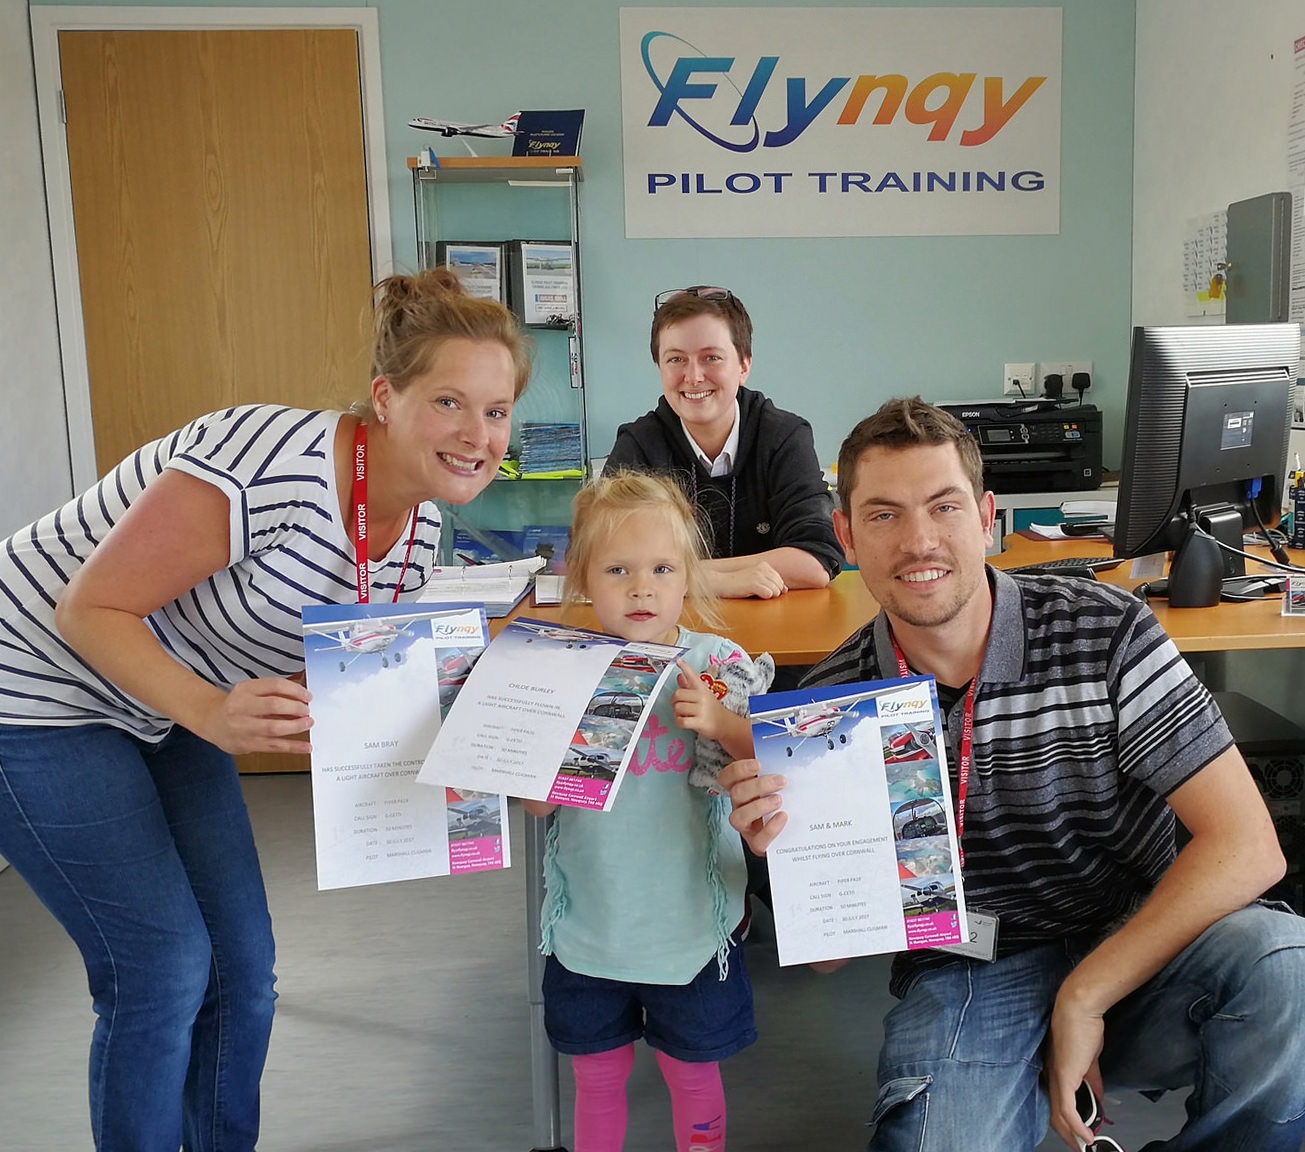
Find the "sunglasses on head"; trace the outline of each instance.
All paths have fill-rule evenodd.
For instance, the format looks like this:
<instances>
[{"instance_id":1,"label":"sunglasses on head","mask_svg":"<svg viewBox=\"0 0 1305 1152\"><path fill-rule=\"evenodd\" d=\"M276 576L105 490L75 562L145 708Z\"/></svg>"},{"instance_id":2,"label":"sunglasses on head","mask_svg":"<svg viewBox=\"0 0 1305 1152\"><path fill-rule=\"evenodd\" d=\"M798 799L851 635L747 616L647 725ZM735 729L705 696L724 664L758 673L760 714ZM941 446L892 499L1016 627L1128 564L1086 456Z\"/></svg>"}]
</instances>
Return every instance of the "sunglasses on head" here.
<instances>
[{"instance_id":1,"label":"sunglasses on head","mask_svg":"<svg viewBox=\"0 0 1305 1152\"><path fill-rule=\"evenodd\" d=\"M655 296L655 310L675 299L685 296L694 296L700 299L712 301L731 301L735 299L733 295L728 289L712 286L696 286L664 291Z\"/></svg>"},{"instance_id":2,"label":"sunglasses on head","mask_svg":"<svg viewBox=\"0 0 1305 1152\"><path fill-rule=\"evenodd\" d=\"M1097 1135L1099 1129L1105 1120L1100 1104L1095 1094L1086 1082L1082 1082L1076 1092L1075 1099L1076 1111L1083 1122L1094 1134L1094 1140L1090 1145L1078 1140L1080 1152L1124 1152L1123 1147L1110 1137Z\"/></svg>"}]
</instances>

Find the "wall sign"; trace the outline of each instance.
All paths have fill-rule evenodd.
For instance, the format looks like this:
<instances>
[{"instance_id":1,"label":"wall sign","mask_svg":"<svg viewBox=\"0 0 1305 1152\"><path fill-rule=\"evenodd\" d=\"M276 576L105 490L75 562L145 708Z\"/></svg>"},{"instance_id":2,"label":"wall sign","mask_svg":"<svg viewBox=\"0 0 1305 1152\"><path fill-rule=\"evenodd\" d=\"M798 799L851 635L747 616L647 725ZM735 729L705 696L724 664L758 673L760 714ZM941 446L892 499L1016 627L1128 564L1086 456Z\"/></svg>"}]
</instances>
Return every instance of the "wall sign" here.
<instances>
[{"instance_id":1,"label":"wall sign","mask_svg":"<svg viewBox=\"0 0 1305 1152\"><path fill-rule=\"evenodd\" d=\"M1061 15L1060 8L626 8L620 12L626 236L641 237L1042 234L1059 232Z\"/></svg>"}]
</instances>

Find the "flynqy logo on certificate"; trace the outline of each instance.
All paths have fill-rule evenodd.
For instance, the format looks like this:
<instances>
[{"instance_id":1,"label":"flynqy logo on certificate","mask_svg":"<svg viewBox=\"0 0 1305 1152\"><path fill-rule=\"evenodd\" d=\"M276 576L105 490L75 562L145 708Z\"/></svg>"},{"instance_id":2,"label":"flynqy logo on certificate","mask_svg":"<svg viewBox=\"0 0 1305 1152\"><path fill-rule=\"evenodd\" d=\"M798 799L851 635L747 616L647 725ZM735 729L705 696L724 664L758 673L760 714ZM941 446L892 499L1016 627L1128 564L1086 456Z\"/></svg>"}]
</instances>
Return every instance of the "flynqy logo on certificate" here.
<instances>
[{"instance_id":1,"label":"flynqy logo on certificate","mask_svg":"<svg viewBox=\"0 0 1305 1152\"><path fill-rule=\"evenodd\" d=\"M631 9L621 10L622 104L628 236L780 236L1043 233L1058 231L1061 20L1060 9L785 9Z\"/></svg>"}]
</instances>

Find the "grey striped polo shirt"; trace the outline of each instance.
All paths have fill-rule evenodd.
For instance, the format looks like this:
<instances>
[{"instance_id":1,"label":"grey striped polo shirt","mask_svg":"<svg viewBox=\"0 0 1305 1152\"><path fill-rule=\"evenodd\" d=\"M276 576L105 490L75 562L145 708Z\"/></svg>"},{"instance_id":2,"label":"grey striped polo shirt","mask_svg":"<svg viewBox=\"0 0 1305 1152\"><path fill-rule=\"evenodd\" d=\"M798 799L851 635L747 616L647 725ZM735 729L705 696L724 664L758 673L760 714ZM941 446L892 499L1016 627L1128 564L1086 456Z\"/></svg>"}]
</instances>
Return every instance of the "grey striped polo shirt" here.
<instances>
[{"instance_id":1,"label":"grey striped polo shirt","mask_svg":"<svg viewBox=\"0 0 1305 1152\"><path fill-rule=\"evenodd\" d=\"M1233 743L1230 734L1210 695L1194 676L1148 607L1128 592L1105 583L1051 576L1011 575L988 568L995 598L992 625L975 695L972 769L964 818L964 890L968 904L1000 916L999 952L1004 955L1044 941L1076 936L1091 940L1137 909L1174 858L1174 817L1164 798ZM886 615L882 613L808 673L804 685L825 685L896 677L897 667ZM955 701L948 718L949 775L955 797L963 698ZM916 964L944 958L934 953L898 957L894 985Z\"/></svg>"}]
</instances>

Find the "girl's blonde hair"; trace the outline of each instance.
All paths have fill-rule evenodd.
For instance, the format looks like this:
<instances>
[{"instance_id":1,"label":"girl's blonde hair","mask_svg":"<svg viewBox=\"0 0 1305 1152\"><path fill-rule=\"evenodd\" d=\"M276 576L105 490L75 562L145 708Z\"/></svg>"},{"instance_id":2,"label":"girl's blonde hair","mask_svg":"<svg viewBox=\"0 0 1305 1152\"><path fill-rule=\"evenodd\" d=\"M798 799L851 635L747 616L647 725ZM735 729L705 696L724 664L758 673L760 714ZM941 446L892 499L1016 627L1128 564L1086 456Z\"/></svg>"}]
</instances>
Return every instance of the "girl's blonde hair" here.
<instances>
[{"instance_id":1,"label":"girl's blonde hair","mask_svg":"<svg viewBox=\"0 0 1305 1152\"><path fill-rule=\"evenodd\" d=\"M680 487L670 478L637 471L620 470L587 483L574 499L572 522L566 556L567 567L565 610L571 610L588 596L588 569L599 544L621 531L627 519L635 512L656 511L665 516L684 559L686 578L686 608L695 623L715 630L721 627L718 598L709 586L706 565L707 551L704 536L692 506Z\"/></svg>"},{"instance_id":2,"label":"girl's blonde hair","mask_svg":"<svg viewBox=\"0 0 1305 1152\"><path fill-rule=\"evenodd\" d=\"M407 275L395 274L379 282L373 290L372 376L385 376L397 391L403 391L413 380L429 369L440 347L449 339L495 342L506 348L512 358L515 397L520 399L531 374L533 347L514 314L498 302L467 295L456 274L442 267ZM375 417L369 399L351 406L351 411L367 419Z\"/></svg>"}]
</instances>

